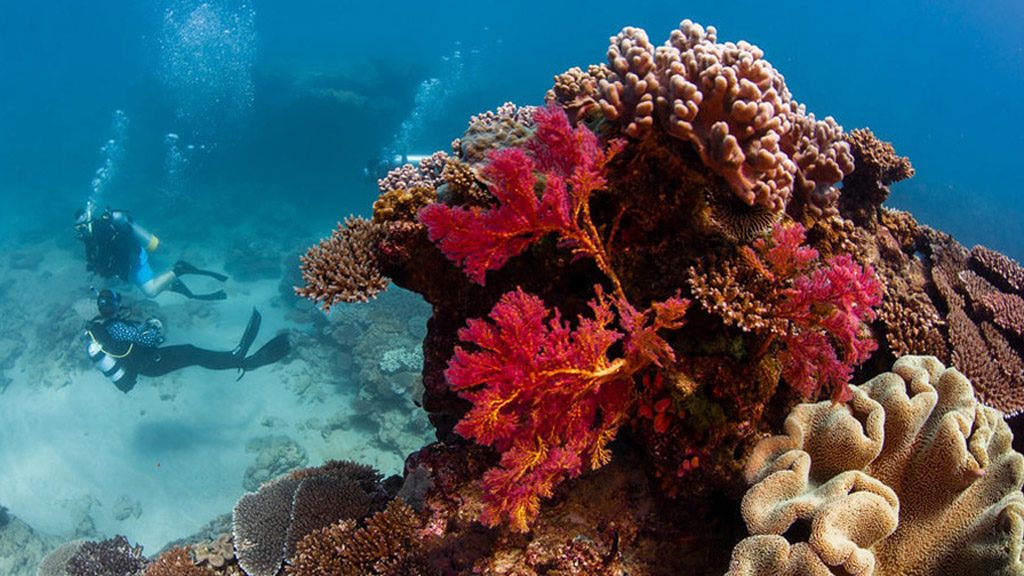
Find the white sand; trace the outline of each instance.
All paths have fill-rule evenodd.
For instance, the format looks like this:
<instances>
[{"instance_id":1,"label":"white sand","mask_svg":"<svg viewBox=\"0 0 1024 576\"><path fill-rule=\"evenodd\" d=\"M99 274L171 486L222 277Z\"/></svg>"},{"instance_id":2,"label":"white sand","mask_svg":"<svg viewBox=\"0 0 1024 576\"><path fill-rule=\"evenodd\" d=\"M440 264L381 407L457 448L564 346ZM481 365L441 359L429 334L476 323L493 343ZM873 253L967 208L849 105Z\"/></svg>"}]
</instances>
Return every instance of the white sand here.
<instances>
[{"instance_id":1,"label":"white sand","mask_svg":"<svg viewBox=\"0 0 1024 576\"><path fill-rule=\"evenodd\" d=\"M304 426L310 418L326 419L348 409L352 387L319 381L329 402L312 404L296 396L288 382L317 377L303 361L265 367L235 382L235 372L188 368L164 377L161 385L143 376L134 390L125 396L97 371L89 368L64 375L45 370L47 359L22 354L15 367L5 372L13 381L0 396L0 503L37 529L54 534L70 534L87 513L101 535L125 534L152 554L169 541L188 535L219 514L229 512L241 494L244 471L257 456L244 450L247 442L259 436L286 434L306 448L311 466L329 458L349 458L377 466L384 474L399 473L404 453L381 452L369 445L369 438L355 431L338 431L325 440L317 429ZM190 304L177 294L163 294L157 300L169 320L167 344L188 342L214 349L233 349L255 304L263 314L263 325L253 351L282 328L291 326L284 316L285 311L270 305L277 295L277 280L244 284L228 281L229 300L202 304L210 314L187 325ZM46 319L53 309L74 302L78 316L94 313L81 254L49 245L39 247L46 258L37 270L9 270L7 259L0 260L0 279L15 283L1 310L4 318ZM139 505L141 516L117 520L118 499ZM32 324L14 332L33 339L38 327ZM214 286L201 277L192 282L198 292ZM84 339L66 343L84 356ZM128 299L140 299L138 290L125 290ZM48 385L32 382L42 374Z\"/></svg>"}]
</instances>

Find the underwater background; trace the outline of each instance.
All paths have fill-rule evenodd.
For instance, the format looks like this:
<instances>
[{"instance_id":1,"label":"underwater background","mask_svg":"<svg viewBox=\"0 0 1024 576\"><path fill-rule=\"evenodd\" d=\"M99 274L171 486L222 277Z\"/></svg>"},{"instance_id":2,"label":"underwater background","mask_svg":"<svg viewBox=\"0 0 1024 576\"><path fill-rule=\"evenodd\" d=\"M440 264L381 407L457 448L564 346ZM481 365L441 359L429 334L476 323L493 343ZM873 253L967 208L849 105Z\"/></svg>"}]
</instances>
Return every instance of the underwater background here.
<instances>
[{"instance_id":1,"label":"underwater background","mask_svg":"<svg viewBox=\"0 0 1024 576\"><path fill-rule=\"evenodd\" d=\"M0 369L0 505L55 542L125 533L153 552L226 513L242 493L291 468L343 456L375 465L386 473L400 473L404 455L432 438L432 429L414 403L422 357L416 355L431 309L416 296L394 288L368 307L340 306L327 317L292 295L299 254L350 213L366 216L391 158L447 150L471 116L507 102L540 105L555 73L603 60L608 38L625 26L643 27L657 44L685 18L717 27L720 40L754 42L783 75L792 94L820 118L831 114L846 130L867 126L915 164L916 176L895 186L886 205L911 211L920 222L950 233L966 246L981 244L1024 260L1024 206L1018 177L1024 141L1024 5L1009 0L839 4L815 2L445 2L211 1L3 2L0 35ZM188 369L162 379L147 379L126 397L89 365L79 331L94 311L90 286L120 289L145 312L164 318L170 340L231 349L254 305L265 314L262 342L279 329L296 333L297 352L286 362L245 376ZM89 275L71 226L73 212L88 201L127 210L164 241L155 258L164 268L181 257L231 274L225 303L186 302L171 293L145 304L139 291ZM35 573L28 560L1 573Z\"/></svg>"}]
</instances>

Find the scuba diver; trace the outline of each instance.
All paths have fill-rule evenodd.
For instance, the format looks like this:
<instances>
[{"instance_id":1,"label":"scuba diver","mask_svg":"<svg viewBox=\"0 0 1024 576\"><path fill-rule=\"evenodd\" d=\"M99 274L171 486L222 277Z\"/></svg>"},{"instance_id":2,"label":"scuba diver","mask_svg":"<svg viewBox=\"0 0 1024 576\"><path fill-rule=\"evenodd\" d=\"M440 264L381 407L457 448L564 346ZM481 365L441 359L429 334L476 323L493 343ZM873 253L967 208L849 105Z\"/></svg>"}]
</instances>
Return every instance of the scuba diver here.
<instances>
[{"instance_id":1,"label":"scuba diver","mask_svg":"<svg viewBox=\"0 0 1024 576\"><path fill-rule=\"evenodd\" d=\"M247 326L237 347L230 351L213 351L197 347L190 344L161 346L164 341L162 325L158 319L151 318L142 323L132 320L130 312L122 307L120 295L112 290L104 289L99 292L96 301L99 315L90 320L84 332L87 343L87 352L94 365L123 392L127 393L136 385L138 376L161 376L183 367L198 366L214 370L235 369L239 371L239 379L248 371L279 361L290 352L291 347L287 332L277 335L252 354L247 354L260 329L261 315L254 308Z\"/></svg>"},{"instance_id":2,"label":"scuba diver","mask_svg":"<svg viewBox=\"0 0 1024 576\"><path fill-rule=\"evenodd\" d=\"M156 249L159 244L159 239L134 222L125 211L106 209L98 218L93 216L94 208L91 200L84 209L79 209L75 215L75 228L79 238L84 243L88 270L106 278L118 277L124 281L136 284L146 296L151 298L167 289L193 299L204 300L221 300L226 298L226 293L222 290L204 294L194 294L178 277L188 274L208 276L222 282L227 280L227 275L198 268L184 261L178 261L172 269L156 276L150 265L148 254Z\"/></svg>"}]
</instances>

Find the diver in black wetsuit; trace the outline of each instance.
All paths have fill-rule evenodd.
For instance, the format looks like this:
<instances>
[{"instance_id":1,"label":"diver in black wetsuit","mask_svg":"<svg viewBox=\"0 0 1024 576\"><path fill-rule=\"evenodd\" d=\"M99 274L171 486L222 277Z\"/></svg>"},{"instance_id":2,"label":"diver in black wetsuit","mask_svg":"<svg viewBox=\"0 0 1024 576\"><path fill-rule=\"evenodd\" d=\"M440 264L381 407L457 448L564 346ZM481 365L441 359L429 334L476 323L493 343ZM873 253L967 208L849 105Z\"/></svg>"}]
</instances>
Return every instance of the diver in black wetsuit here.
<instances>
[{"instance_id":1,"label":"diver in black wetsuit","mask_svg":"<svg viewBox=\"0 0 1024 576\"><path fill-rule=\"evenodd\" d=\"M159 246L159 239L136 223L125 211L107 209L97 218L93 212L91 201L84 210L79 210L75 215L75 227L79 238L84 243L88 270L106 278L118 277L124 281L134 283L150 299L166 289L190 298L204 300L219 300L227 298L223 289L205 294L195 294L181 281L180 276L188 274L208 276L222 282L227 280L227 276L217 272L199 269L185 261L178 261L172 269L156 275L149 262L149 254Z\"/></svg>"},{"instance_id":2,"label":"diver in black wetsuit","mask_svg":"<svg viewBox=\"0 0 1024 576\"><path fill-rule=\"evenodd\" d=\"M96 367L110 379L118 389L126 393L136 385L138 376L160 376L187 366L199 366L214 370L235 369L240 371L239 379L246 372L277 361L289 354L290 344L287 334L278 334L250 356L247 352L258 334L261 320L260 314L254 309L246 329L237 347L231 351L213 351L199 348L190 344L163 346L162 326L158 319L149 319L141 324L133 320L122 310L119 294L110 290L101 290L96 298L99 315L88 323L84 335L88 343L87 350Z\"/></svg>"}]
</instances>

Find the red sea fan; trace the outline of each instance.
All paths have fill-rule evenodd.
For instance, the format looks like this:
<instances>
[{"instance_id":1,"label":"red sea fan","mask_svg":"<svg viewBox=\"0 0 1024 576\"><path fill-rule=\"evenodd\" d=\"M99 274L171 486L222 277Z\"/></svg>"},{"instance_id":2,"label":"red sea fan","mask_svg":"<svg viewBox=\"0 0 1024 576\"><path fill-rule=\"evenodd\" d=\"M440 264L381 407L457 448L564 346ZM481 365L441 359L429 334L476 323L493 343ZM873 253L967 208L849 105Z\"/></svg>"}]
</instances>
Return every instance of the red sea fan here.
<instances>
[{"instance_id":1,"label":"red sea fan","mask_svg":"<svg viewBox=\"0 0 1024 576\"><path fill-rule=\"evenodd\" d=\"M491 181L490 191L498 201L498 206L491 209L453 207L438 203L428 205L419 212L419 219L427 228L430 239L437 244L448 258L462 265L467 276L476 283L484 285L486 271L500 269L510 257L517 255L542 236L566 227L568 223L568 203L565 186L559 177L548 178L542 197L538 200L535 190L534 162L521 149L503 149L492 153L484 174Z\"/></svg>"},{"instance_id":2,"label":"red sea fan","mask_svg":"<svg viewBox=\"0 0 1024 576\"><path fill-rule=\"evenodd\" d=\"M631 403L631 386L624 359L608 360L607 350L624 335L608 327L615 318L608 299L601 297L591 302L593 318L580 317L574 330L556 312L549 311L538 297L518 290L505 293L489 314L489 320L471 320L459 333L460 340L474 347L472 351L458 346L445 374L453 390L474 405L456 427L457 433L502 452L501 466L487 472L484 479L485 495L484 522L492 526L507 518L514 530L524 531L539 510L540 498L550 496L554 487L564 479L579 475L584 469L598 468L611 458L605 446L614 437Z\"/></svg>"},{"instance_id":3,"label":"red sea fan","mask_svg":"<svg viewBox=\"0 0 1024 576\"><path fill-rule=\"evenodd\" d=\"M560 108L538 110L534 115L536 132L528 147L532 157L519 147L491 152L490 162L484 170L489 189L498 202L494 209L466 208L435 203L420 210L419 219L427 228L429 236L449 259L461 265L471 281L484 285L486 271L499 269L512 257L521 253L531 244L546 234L557 233L576 253L591 256L606 274L613 276L607 264L602 244L590 220L588 202L590 194L606 186L605 165L624 145L617 140L606 149L602 148L596 136L584 126L573 128ZM536 190L538 179L534 171L544 174L544 188L539 199Z\"/></svg>"}]
</instances>

